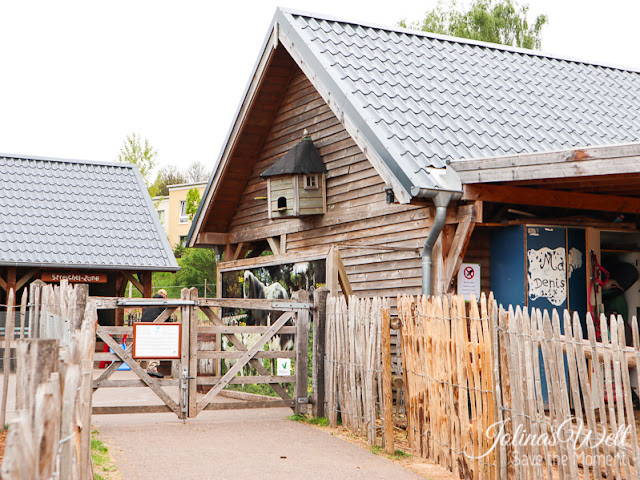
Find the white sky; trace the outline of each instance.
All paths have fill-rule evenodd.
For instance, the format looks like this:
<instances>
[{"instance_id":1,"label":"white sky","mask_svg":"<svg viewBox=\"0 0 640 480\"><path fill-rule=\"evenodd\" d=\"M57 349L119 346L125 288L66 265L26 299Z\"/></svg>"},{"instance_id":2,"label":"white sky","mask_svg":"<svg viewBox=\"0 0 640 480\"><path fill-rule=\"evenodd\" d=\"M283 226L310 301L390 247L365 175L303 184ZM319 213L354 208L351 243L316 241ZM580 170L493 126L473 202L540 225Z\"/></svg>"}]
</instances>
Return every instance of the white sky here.
<instances>
[{"instance_id":1,"label":"white sky","mask_svg":"<svg viewBox=\"0 0 640 480\"><path fill-rule=\"evenodd\" d=\"M127 134L135 132L147 138L158 151L161 164L173 163L182 167L197 159L211 168L215 163L279 1L266 0L206 1L119 0L103 1L21 1L0 2L0 152L5 153L106 161L115 160ZM550 20L543 33L543 51L557 55L640 69L639 1L635 0L528 0L532 13L546 13ZM394 26L399 19L419 20L436 0L413 1L285 0L284 6L356 20Z\"/></svg>"}]
</instances>

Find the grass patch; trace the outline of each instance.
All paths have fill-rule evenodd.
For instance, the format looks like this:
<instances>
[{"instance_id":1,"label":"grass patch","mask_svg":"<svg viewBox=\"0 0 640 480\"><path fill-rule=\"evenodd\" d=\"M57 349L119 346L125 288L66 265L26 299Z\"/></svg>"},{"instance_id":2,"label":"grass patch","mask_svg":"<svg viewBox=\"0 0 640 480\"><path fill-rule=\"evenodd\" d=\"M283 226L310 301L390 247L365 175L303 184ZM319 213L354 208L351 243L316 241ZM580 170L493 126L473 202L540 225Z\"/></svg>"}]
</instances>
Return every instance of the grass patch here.
<instances>
[{"instance_id":1,"label":"grass patch","mask_svg":"<svg viewBox=\"0 0 640 480\"><path fill-rule=\"evenodd\" d=\"M93 429L91 439L91 452L94 474L94 480L119 480L121 477L109 454L108 447L100 440L95 435L99 432Z\"/></svg>"},{"instance_id":2,"label":"grass patch","mask_svg":"<svg viewBox=\"0 0 640 480\"><path fill-rule=\"evenodd\" d=\"M294 421L301 422L324 427L329 426L327 417L311 417L306 415L300 414L295 414L285 418Z\"/></svg>"},{"instance_id":3,"label":"grass patch","mask_svg":"<svg viewBox=\"0 0 640 480\"><path fill-rule=\"evenodd\" d=\"M396 449L393 454L386 454L381 446L375 445L370 447L371 454L380 455L386 455L388 459L398 460L411 457L411 455L399 449Z\"/></svg>"},{"instance_id":4,"label":"grass patch","mask_svg":"<svg viewBox=\"0 0 640 480\"><path fill-rule=\"evenodd\" d=\"M382 447L377 445L372 445L374 446L370 446L370 452L376 455L380 455L383 452Z\"/></svg>"},{"instance_id":5,"label":"grass patch","mask_svg":"<svg viewBox=\"0 0 640 480\"><path fill-rule=\"evenodd\" d=\"M396 459L407 458L411 457L411 455L407 453L402 450L398 449L396 449L393 454L392 456Z\"/></svg>"}]
</instances>

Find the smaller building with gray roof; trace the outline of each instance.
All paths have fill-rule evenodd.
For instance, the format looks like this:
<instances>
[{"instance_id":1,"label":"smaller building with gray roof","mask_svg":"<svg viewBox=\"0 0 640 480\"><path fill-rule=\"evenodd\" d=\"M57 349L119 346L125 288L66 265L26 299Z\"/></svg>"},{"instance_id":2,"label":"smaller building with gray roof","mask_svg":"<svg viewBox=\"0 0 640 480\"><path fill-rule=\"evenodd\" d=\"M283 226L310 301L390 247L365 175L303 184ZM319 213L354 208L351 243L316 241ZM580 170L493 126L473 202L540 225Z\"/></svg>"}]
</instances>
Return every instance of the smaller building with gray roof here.
<instances>
[{"instance_id":1,"label":"smaller building with gray roof","mask_svg":"<svg viewBox=\"0 0 640 480\"><path fill-rule=\"evenodd\" d=\"M176 271L180 268L177 263L140 173L135 166L124 163L107 163L16 155L0 154L0 208L4 214L0 218L0 289L4 297L9 289L20 290L36 279L55 282L62 278L69 278L71 282L88 280L91 295L121 296L129 280L138 287L146 297L151 295L151 273L155 271Z\"/></svg>"}]
</instances>

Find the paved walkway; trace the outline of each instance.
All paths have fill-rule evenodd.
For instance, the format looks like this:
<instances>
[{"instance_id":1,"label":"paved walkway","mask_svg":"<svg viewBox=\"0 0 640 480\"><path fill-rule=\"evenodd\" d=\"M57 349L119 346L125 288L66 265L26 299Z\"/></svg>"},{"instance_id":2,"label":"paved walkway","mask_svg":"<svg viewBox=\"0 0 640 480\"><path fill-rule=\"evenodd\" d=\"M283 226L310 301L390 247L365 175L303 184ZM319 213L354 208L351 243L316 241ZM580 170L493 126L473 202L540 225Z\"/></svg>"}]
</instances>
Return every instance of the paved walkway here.
<instances>
[{"instance_id":1,"label":"paved walkway","mask_svg":"<svg viewBox=\"0 0 640 480\"><path fill-rule=\"evenodd\" d=\"M205 479L305 479L392 479L396 480L421 479L417 475L384 458L313 427L286 419L291 413L290 408L275 409L204 411L196 418L183 423L173 414L95 415L93 421L101 439L108 445L119 470L125 480L162 479L170 480Z\"/></svg>"},{"instance_id":2,"label":"paved walkway","mask_svg":"<svg viewBox=\"0 0 640 480\"><path fill-rule=\"evenodd\" d=\"M300 480L331 479L348 480L355 479L414 480L423 478L382 456L378 456L359 446L352 444L314 427L287 419L293 412L287 408L267 409L204 411L197 418L182 422L173 413L113 415L94 415L92 421L100 439L106 443L124 480L202 480L211 479L250 480L275 479ZM162 403L149 388L103 388L94 393L93 405L158 404ZM8 419L15 415L15 375L10 376ZM448 472L434 466L424 473L430 478L453 478ZM113 378L135 378L131 372L117 372ZM168 393L177 399L177 388L165 388ZM220 401L238 401L227 398Z\"/></svg>"}]
</instances>

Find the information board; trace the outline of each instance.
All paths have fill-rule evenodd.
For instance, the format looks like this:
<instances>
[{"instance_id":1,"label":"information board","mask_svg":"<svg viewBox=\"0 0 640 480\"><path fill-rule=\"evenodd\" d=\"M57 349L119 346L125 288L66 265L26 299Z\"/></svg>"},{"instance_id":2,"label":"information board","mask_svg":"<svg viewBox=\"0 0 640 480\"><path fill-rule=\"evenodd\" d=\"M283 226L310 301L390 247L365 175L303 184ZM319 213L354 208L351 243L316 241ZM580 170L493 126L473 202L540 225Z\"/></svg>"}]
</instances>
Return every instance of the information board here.
<instances>
[{"instance_id":1,"label":"information board","mask_svg":"<svg viewBox=\"0 0 640 480\"><path fill-rule=\"evenodd\" d=\"M471 295L475 295L476 300L480 298L481 287L480 264L470 263L462 263L458 275L458 279L457 283L458 287L458 294L464 296L465 300L470 301Z\"/></svg>"},{"instance_id":2,"label":"information board","mask_svg":"<svg viewBox=\"0 0 640 480\"><path fill-rule=\"evenodd\" d=\"M163 323L141 322L134 322L133 327L133 358L138 359L179 359L181 355L181 323Z\"/></svg>"}]
</instances>

